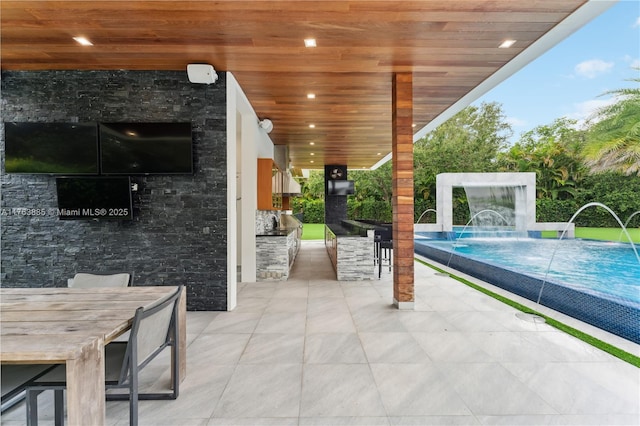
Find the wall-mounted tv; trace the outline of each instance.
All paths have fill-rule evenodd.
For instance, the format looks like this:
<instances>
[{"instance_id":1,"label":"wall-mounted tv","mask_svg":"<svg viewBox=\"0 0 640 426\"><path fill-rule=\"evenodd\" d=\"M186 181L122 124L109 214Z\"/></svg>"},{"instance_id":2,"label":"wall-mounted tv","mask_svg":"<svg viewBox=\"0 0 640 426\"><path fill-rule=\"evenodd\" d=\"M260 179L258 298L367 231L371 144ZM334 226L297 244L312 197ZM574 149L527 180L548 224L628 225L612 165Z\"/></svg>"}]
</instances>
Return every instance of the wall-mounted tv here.
<instances>
[{"instance_id":1,"label":"wall-mounted tv","mask_svg":"<svg viewBox=\"0 0 640 426\"><path fill-rule=\"evenodd\" d=\"M355 193L354 185L354 181L346 180L327 180L327 185L328 195L351 195Z\"/></svg>"},{"instance_id":2,"label":"wall-mounted tv","mask_svg":"<svg viewBox=\"0 0 640 426\"><path fill-rule=\"evenodd\" d=\"M191 123L158 122L136 123L126 123L99 123L99 130L101 167L101 173L107 175L137 175L160 174L193 174L193 164Z\"/></svg>"},{"instance_id":3,"label":"wall-mounted tv","mask_svg":"<svg viewBox=\"0 0 640 426\"><path fill-rule=\"evenodd\" d=\"M58 216L60 220L92 219L133 220L131 184L129 177L56 177L58 208Z\"/></svg>"},{"instance_id":4,"label":"wall-mounted tv","mask_svg":"<svg viewBox=\"0 0 640 426\"><path fill-rule=\"evenodd\" d=\"M98 152L97 123L48 123L26 122L5 122L4 126L5 148L5 173L41 174L80 174L85 175L98 174Z\"/></svg>"}]
</instances>

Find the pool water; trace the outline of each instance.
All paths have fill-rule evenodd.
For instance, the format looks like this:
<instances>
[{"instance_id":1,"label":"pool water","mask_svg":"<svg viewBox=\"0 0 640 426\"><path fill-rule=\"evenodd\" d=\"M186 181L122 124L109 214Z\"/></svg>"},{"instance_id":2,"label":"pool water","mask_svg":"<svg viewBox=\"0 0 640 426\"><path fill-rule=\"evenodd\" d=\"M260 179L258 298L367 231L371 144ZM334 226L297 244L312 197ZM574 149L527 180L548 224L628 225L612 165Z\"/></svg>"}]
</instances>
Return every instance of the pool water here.
<instances>
[{"instance_id":1,"label":"pool water","mask_svg":"<svg viewBox=\"0 0 640 426\"><path fill-rule=\"evenodd\" d=\"M627 243L621 243L574 239L555 240L526 238L522 239L500 238L461 238L455 241L434 240L421 237L418 232L415 244L424 244L530 276L587 293L640 307L640 264L631 245Z\"/></svg>"}]
</instances>

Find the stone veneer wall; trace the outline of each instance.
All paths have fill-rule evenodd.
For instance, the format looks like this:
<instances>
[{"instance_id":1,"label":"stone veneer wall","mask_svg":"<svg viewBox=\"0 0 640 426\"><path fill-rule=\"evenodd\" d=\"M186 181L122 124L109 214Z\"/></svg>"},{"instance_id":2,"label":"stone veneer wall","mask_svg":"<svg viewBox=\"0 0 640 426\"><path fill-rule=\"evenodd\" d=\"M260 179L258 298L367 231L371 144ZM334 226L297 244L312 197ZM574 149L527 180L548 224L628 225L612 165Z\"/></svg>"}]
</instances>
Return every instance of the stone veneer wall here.
<instances>
[{"instance_id":1,"label":"stone veneer wall","mask_svg":"<svg viewBox=\"0 0 640 426\"><path fill-rule=\"evenodd\" d=\"M337 236L337 269L336 273L338 281L373 280L376 270L373 263L374 255L373 251L374 247L374 230L368 230L367 237L355 236Z\"/></svg>"},{"instance_id":2,"label":"stone veneer wall","mask_svg":"<svg viewBox=\"0 0 640 426\"><path fill-rule=\"evenodd\" d=\"M289 236L260 236L256 238L256 278L258 281L281 280L287 280L289 275L289 251L288 244L290 243Z\"/></svg>"},{"instance_id":3,"label":"stone veneer wall","mask_svg":"<svg viewBox=\"0 0 640 426\"><path fill-rule=\"evenodd\" d=\"M62 287L78 271L134 271L134 285L187 285L188 309L193 310L226 310L227 265L226 116L226 76L221 72L215 85L190 85L185 71L71 71L21 72L2 72L1 90L3 122L168 121L192 123L194 148L194 174L190 176L137 176L132 178L139 186L134 221L60 221L52 214L39 217L12 214L14 208L34 208L55 209L57 205L55 177L43 175L8 175L4 173L4 128L0 133L0 148L2 156L1 285L7 287Z\"/></svg>"}]
</instances>

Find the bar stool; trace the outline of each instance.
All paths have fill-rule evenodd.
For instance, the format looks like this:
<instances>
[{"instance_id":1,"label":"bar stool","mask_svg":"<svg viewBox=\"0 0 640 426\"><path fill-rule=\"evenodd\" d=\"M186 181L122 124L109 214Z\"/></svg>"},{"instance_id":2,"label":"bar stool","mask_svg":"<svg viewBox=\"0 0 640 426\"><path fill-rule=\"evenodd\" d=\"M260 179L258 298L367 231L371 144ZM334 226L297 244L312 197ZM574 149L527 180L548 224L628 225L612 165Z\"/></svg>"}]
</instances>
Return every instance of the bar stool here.
<instances>
[{"instance_id":1,"label":"bar stool","mask_svg":"<svg viewBox=\"0 0 640 426\"><path fill-rule=\"evenodd\" d=\"M378 266L379 280L381 277L382 264L386 261L391 273L392 261L392 255L393 247L392 232L391 228L386 227L384 228L379 228L374 231L374 264Z\"/></svg>"}]
</instances>

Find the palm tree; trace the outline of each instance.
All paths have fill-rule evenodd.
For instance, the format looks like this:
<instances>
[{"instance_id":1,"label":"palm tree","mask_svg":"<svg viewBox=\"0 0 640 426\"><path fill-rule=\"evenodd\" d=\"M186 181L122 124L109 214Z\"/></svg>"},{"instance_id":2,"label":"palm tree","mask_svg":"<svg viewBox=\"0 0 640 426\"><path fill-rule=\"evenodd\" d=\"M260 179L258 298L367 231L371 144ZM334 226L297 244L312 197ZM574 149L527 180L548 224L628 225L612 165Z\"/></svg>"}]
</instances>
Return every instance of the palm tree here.
<instances>
[{"instance_id":1,"label":"palm tree","mask_svg":"<svg viewBox=\"0 0 640 426\"><path fill-rule=\"evenodd\" d=\"M584 153L587 165L595 173L607 171L614 171L629 175L636 174L640 177L640 84L638 87L608 91L603 94L616 95L617 101L613 104L598 110L594 117L590 120L591 125L589 129ZM640 82L640 77L628 81Z\"/></svg>"}]
</instances>

